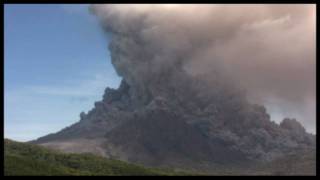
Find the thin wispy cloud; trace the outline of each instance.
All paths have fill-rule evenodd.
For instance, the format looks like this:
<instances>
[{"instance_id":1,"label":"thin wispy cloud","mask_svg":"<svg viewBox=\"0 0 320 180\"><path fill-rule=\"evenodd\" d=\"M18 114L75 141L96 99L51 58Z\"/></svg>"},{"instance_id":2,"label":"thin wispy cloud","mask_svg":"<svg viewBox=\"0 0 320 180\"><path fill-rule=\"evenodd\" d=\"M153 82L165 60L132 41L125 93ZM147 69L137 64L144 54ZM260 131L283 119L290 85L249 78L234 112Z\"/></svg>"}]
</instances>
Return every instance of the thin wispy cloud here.
<instances>
[{"instance_id":1,"label":"thin wispy cloud","mask_svg":"<svg viewBox=\"0 0 320 180\"><path fill-rule=\"evenodd\" d=\"M108 83L116 89L117 83L115 80L111 78L107 78L99 74L98 74L93 77L93 78L85 80L79 83L75 84L75 83L68 85L61 86L57 85L50 86L46 85L38 85L28 86L27 85L26 90L36 94L43 95L60 96L77 97L81 97L96 96L98 92L105 88Z\"/></svg>"}]
</instances>

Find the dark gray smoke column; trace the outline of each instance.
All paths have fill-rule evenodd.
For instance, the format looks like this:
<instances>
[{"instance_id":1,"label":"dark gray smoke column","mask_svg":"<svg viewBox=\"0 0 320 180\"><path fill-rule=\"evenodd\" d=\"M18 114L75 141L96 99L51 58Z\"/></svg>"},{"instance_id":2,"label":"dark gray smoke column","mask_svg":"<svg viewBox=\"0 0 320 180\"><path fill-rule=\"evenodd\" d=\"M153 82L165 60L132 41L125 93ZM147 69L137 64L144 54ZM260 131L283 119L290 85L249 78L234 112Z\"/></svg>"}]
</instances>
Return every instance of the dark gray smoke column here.
<instances>
[{"instance_id":1,"label":"dark gray smoke column","mask_svg":"<svg viewBox=\"0 0 320 180\"><path fill-rule=\"evenodd\" d=\"M305 124L310 131L314 131L315 117L315 5L309 5L92 5L92 10L100 18L105 30L112 33L112 40L110 46L112 61L119 75L123 77L127 83L134 87L139 93L154 96L162 96L168 92L169 85L178 88L184 88L183 81L189 82L192 76L207 82L206 88L214 89L218 87L215 81L221 81L228 86L232 85L234 89L230 91L246 90L247 97L251 102L264 104L288 115L299 115L299 120Z\"/></svg>"},{"instance_id":2,"label":"dark gray smoke column","mask_svg":"<svg viewBox=\"0 0 320 180\"><path fill-rule=\"evenodd\" d=\"M155 166L165 166L201 168L218 165L229 165L233 167L240 163L251 163L271 161L277 158L284 158L291 154L305 155L315 152L315 136L306 132L303 126L298 121L307 123L308 116L314 118L312 113L300 113L315 106L315 68L314 28L315 5L94 5L90 8L99 18L103 27L112 37L110 45L111 59L116 70L123 79L118 89L107 88L102 100L95 103L95 107L86 114L82 113L80 121L56 133L38 139L36 143L69 152L90 152L132 162ZM284 108L291 109L287 113L291 117L298 112L305 118L298 120L286 118L279 125L272 121L265 107L257 104L265 104L284 113ZM286 171L286 166L281 168Z\"/></svg>"}]
</instances>

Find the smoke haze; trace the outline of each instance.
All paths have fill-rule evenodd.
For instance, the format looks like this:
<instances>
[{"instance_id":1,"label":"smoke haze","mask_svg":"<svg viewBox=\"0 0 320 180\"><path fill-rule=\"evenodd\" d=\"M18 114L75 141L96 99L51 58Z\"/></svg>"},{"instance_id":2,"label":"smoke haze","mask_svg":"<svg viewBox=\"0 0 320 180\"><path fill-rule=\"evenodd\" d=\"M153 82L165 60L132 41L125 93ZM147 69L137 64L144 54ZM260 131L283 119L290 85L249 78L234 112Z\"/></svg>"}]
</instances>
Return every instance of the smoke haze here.
<instances>
[{"instance_id":1,"label":"smoke haze","mask_svg":"<svg viewBox=\"0 0 320 180\"><path fill-rule=\"evenodd\" d=\"M265 105L271 114L271 119L284 116L294 117L303 124L309 132L315 132L315 108L316 104L315 95L316 72L315 65L316 61L315 52L315 23L316 5L311 5L92 5L91 9L101 20L106 31L111 33L113 39L110 44L110 49L113 63L118 74L124 78L130 85L134 85L145 91L154 87L153 81L160 76L182 70L191 76L200 76L210 85L213 78L219 77L221 81L232 82L240 89L244 89L248 98L251 102ZM212 85L212 89L216 88Z\"/></svg>"}]
</instances>

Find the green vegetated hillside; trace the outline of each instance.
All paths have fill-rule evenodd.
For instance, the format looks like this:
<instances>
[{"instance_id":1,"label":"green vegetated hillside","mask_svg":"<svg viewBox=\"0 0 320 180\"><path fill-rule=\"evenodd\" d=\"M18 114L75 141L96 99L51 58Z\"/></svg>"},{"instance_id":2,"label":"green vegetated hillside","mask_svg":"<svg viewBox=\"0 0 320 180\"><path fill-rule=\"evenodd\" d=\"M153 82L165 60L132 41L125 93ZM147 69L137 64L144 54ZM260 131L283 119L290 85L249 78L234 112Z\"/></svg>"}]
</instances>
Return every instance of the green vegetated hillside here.
<instances>
[{"instance_id":1,"label":"green vegetated hillside","mask_svg":"<svg viewBox=\"0 0 320 180\"><path fill-rule=\"evenodd\" d=\"M4 147L4 173L6 176L13 175L183 175L185 174L171 171L143 167L139 165L131 164L116 160L109 159L89 154L69 154L51 150L35 145L25 143L21 143L9 140L6 139Z\"/></svg>"},{"instance_id":2,"label":"green vegetated hillside","mask_svg":"<svg viewBox=\"0 0 320 180\"><path fill-rule=\"evenodd\" d=\"M190 169L189 171L185 170L184 172L179 171L150 168L124 162L117 160L109 159L90 154L77 154L63 153L35 145L26 143L21 143L6 139L4 146L4 173L6 176L11 175L83 175L157 175L163 175L167 176L172 175L315 175L316 171L315 150L300 153L287 156L265 164L255 164L254 166L238 167L217 167L210 170L200 170Z\"/></svg>"}]
</instances>

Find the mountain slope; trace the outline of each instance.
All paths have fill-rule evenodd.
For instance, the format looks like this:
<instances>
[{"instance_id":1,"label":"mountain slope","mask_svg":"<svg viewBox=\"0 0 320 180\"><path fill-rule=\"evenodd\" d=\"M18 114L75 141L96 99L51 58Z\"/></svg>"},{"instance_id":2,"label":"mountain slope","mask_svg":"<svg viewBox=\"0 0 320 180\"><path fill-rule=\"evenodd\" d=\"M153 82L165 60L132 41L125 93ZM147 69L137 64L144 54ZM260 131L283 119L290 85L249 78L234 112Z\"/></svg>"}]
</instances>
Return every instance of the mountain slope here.
<instances>
[{"instance_id":1,"label":"mountain slope","mask_svg":"<svg viewBox=\"0 0 320 180\"><path fill-rule=\"evenodd\" d=\"M186 87L182 92L179 86L175 90L177 94L172 94L173 90L164 90L162 97L156 96L144 102L133 93L137 91L123 80L118 90L107 88L102 101L96 102L94 108L86 114L82 114L80 121L56 133L42 137L32 142L41 145L66 152L84 153L88 152L108 157L146 165L167 167L172 165L181 168L191 167L200 168L204 164L209 165L238 164L256 162L267 162L297 151L315 147L315 136L306 132L299 122L293 119L286 119L279 125L271 121L270 117L263 106L251 104L242 99L244 97L225 91L215 89L216 93L204 97L190 96L194 93L202 95L202 91ZM190 78L191 87L197 87L192 85L195 81Z\"/></svg>"},{"instance_id":2,"label":"mountain slope","mask_svg":"<svg viewBox=\"0 0 320 180\"><path fill-rule=\"evenodd\" d=\"M182 173L178 173L156 169L146 168L138 165L130 164L116 160L112 160L89 154L66 154L30 144L11 141L6 139L4 147L5 147L4 169L5 175L173 175L178 174L182 175Z\"/></svg>"},{"instance_id":3,"label":"mountain slope","mask_svg":"<svg viewBox=\"0 0 320 180\"><path fill-rule=\"evenodd\" d=\"M4 172L6 176L15 175L42 175L46 176L53 175L131 175L205 175L315 175L316 171L315 156L315 150L300 152L297 154L292 154L267 163L257 164L246 166L218 166L209 170L201 169L189 169L189 171L180 172L169 170L146 168L141 166L130 164L116 160L112 160L101 157L88 154L66 154L48 149L35 145L24 143L20 143L5 139Z\"/></svg>"}]
</instances>

